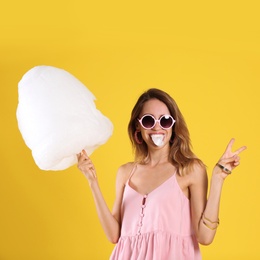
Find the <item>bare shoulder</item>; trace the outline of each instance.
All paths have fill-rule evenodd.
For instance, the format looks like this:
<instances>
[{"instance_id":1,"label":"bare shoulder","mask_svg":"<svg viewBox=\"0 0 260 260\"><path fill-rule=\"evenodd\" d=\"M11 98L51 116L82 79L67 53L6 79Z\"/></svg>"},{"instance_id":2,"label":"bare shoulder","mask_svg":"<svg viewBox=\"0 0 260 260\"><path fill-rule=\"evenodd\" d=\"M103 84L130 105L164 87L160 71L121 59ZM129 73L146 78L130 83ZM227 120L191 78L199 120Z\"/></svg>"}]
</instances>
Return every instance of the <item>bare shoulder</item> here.
<instances>
[{"instance_id":1,"label":"bare shoulder","mask_svg":"<svg viewBox=\"0 0 260 260\"><path fill-rule=\"evenodd\" d=\"M117 182L121 187L121 185L125 185L125 184L130 176L131 173L135 164L134 162L130 162L126 163L122 165L118 168L117 175Z\"/></svg>"},{"instance_id":2,"label":"bare shoulder","mask_svg":"<svg viewBox=\"0 0 260 260\"><path fill-rule=\"evenodd\" d=\"M195 160L190 164L189 168L188 173L190 185L197 184L195 183L200 183L206 181L207 181L207 173L205 165L200 161L199 160Z\"/></svg>"}]
</instances>

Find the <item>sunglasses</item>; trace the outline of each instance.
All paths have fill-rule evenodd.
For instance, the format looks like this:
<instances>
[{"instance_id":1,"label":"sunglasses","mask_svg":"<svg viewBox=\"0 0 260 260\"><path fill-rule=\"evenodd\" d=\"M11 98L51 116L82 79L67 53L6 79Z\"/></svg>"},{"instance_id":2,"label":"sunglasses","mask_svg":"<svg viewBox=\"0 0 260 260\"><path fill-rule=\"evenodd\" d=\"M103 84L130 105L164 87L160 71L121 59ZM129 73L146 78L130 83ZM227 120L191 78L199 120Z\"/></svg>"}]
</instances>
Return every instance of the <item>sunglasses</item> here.
<instances>
[{"instance_id":1,"label":"sunglasses","mask_svg":"<svg viewBox=\"0 0 260 260\"><path fill-rule=\"evenodd\" d=\"M160 126L160 127L164 129L168 129L172 127L173 126L175 122L174 118L170 115L162 115L159 119L155 119L155 118L153 115L147 114L140 119L138 119L139 122L144 129L150 129L154 128L154 127L158 121Z\"/></svg>"}]
</instances>

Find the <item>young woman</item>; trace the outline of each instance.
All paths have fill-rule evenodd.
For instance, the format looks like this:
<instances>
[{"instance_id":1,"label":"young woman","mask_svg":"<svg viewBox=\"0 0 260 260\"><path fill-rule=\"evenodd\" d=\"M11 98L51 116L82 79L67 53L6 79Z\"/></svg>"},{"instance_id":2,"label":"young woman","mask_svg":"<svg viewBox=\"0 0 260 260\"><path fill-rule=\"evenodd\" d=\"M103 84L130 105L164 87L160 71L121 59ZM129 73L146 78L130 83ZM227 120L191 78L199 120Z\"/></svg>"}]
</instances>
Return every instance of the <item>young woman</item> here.
<instances>
[{"instance_id":1,"label":"young woman","mask_svg":"<svg viewBox=\"0 0 260 260\"><path fill-rule=\"evenodd\" d=\"M225 179L239 163L239 155L246 147L242 147L232 153L233 138L229 143L224 153L213 169L209 194L207 199L208 180L205 167L202 161L191 152L189 133L183 117L175 101L164 91L157 89L150 89L141 95L133 109L128 127L128 131L135 153L135 161L124 164L118 170L116 181L116 197L112 213L108 208L99 187L95 168L85 151L78 155L78 167L86 177L90 185L100 221L109 240L116 245L110 259L115 260L183 260L201 259L199 244L208 245L213 241L219 222L219 207L222 187Z\"/></svg>"}]
</instances>

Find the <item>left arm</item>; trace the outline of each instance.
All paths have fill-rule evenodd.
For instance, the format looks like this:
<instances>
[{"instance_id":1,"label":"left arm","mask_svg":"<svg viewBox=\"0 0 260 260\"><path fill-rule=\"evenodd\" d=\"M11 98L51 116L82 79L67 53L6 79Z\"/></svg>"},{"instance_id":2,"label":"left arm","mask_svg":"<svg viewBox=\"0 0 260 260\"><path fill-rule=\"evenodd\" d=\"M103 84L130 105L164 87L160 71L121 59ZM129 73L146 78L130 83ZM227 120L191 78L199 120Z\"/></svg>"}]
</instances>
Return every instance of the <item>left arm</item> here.
<instances>
[{"instance_id":1,"label":"left arm","mask_svg":"<svg viewBox=\"0 0 260 260\"><path fill-rule=\"evenodd\" d=\"M218 219L221 193L225 178L230 174L232 170L236 168L239 164L240 159L238 155L247 148L244 146L232 153L232 146L235 140L231 139L224 153L218 162L219 165L214 167L212 174L210 187L208 199L207 199L207 174L205 168L200 166L201 165L196 165L193 173L191 177L191 182L190 187L192 220L198 242L205 245L211 244L215 236L217 227L219 223Z\"/></svg>"}]
</instances>

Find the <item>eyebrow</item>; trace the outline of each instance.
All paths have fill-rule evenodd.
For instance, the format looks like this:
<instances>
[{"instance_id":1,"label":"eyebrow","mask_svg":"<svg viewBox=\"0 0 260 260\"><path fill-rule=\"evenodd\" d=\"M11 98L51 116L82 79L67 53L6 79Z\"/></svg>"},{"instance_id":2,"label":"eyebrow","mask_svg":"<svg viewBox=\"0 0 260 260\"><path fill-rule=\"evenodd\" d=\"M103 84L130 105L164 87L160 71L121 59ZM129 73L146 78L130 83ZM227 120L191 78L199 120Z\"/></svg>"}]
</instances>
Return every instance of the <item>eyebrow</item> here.
<instances>
[{"instance_id":1,"label":"eyebrow","mask_svg":"<svg viewBox=\"0 0 260 260\"><path fill-rule=\"evenodd\" d=\"M155 119L156 117L156 116L150 113L146 113L140 116L140 118L141 118L146 115L150 115L154 117ZM158 117L161 118L163 116L168 115L172 115L169 113L164 113L166 114L162 114Z\"/></svg>"}]
</instances>

